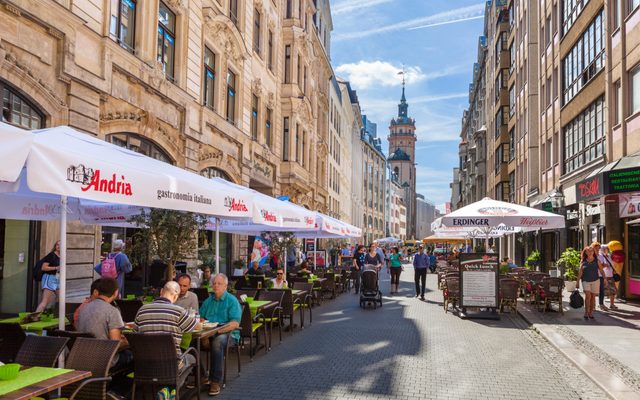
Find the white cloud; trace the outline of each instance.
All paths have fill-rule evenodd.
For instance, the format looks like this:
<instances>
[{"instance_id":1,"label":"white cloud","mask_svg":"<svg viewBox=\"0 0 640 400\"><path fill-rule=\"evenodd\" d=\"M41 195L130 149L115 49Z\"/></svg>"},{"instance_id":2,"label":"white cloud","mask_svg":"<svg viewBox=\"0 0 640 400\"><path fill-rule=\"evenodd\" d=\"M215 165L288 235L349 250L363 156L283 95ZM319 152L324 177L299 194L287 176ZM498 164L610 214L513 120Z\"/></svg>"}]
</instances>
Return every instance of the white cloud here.
<instances>
[{"instance_id":1,"label":"white cloud","mask_svg":"<svg viewBox=\"0 0 640 400\"><path fill-rule=\"evenodd\" d=\"M332 6L332 14L335 15L343 14L361 10L365 8L375 7L375 6L383 4L392 2L394 0L345 0Z\"/></svg>"},{"instance_id":2,"label":"white cloud","mask_svg":"<svg viewBox=\"0 0 640 400\"><path fill-rule=\"evenodd\" d=\"M352 85L357 90L362 90L377 86L400 86L402 82L402 78L399 74L403 71L402 66L398 66L386 61L373 61L371 62L362 60L355 63L342 64L335 69L337 73L343 75ZM419 66L405 66L405 79L408 84L419 82L428 78L427 74L423 73Z\"/></svg>"},{"instance_id":3,"label":"white cloud","mask_svg":"<svg viewBox=\"0 0 640 400\"><path fill-rule=\"evenodd\" d=\"M334 41L339 41L362 38L377 34L406 29L415 29L461 22L480 18L484 15L485 3L459 8L434 14L429 16L417 18L396 23L377 27L370 29L344 33L335 35L332 39Z\"/></svg>"}]
</instances>

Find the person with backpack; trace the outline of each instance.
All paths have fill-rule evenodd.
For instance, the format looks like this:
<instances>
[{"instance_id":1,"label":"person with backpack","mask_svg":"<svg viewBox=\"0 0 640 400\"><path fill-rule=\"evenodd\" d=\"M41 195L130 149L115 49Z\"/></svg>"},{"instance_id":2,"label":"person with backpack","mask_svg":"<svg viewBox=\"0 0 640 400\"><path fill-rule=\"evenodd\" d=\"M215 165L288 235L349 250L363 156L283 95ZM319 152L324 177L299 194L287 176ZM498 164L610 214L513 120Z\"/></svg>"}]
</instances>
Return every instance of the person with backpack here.
<instances>
[{"instance_id":1,"label":"person with backpack","mask_svg":"<svg viewBox=\"0 0 640 400\"><path fill-rule=\"evenodd\" d=\"M121 298L124 291L124 282L125 274L132 271L132 266L127 256L123 253L124 243L122 240L118 239L113 242L112 249L112 253L109 253L106 258L95 266L94 270L103 278L107 278L116 279L118 283L118 287L120 288L118 296Z\"/></svg>"},{"instance_id":2,"label":"person with backpack","mask_svg":"<svg viewBox=\"0 0 640 400\"><path fill-rule=\"evenodd\" d=\"M60 242L56 241L52 250L42 259L36 263L34 270L34 279L41 282L42 294L42 299L36 309L36 312L41 312L45 310L48 305L52 300L53 296L59 297L59 283L57 275L60 269Z\"/></svg>"}]
</instances>

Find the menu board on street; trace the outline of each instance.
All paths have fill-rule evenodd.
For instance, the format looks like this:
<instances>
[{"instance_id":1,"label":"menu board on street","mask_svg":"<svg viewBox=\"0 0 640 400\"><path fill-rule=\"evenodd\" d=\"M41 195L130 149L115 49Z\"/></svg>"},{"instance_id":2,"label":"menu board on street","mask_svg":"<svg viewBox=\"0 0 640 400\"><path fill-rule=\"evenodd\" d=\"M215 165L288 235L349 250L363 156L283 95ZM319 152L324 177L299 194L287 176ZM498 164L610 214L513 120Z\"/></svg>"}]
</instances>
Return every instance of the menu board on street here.
<instances>
[{"instance_id":1,"label":"menu board on street","mask_svg":"<svg viewBox=\"0 0 640 400\"><path fill-rule=\"evenodd\" d=\"M460 303L462 307L493 308L498 308L498 278L499 268L498 255L494 254L476 253L460 253Z\"/></svg>"}]
</instances>

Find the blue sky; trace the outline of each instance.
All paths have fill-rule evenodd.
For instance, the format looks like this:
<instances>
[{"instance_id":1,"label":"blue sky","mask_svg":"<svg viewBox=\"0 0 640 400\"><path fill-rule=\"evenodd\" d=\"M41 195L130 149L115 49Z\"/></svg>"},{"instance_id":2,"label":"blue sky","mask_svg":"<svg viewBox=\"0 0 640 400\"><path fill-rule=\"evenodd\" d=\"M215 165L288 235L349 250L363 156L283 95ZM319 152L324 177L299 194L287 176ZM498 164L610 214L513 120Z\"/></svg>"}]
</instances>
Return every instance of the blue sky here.
<instances>
[{"instance_id":1,"label":"blue sky","mask_svg":"<svg viewBox=\"0 0 640 400\"><path fill-rule=\"evenodd\" d=\"M373 121L378 123L378 136L383 139L383 148L388 155L387 133L390 119L396 115L401 92L401 78L397 73L404 65L407 72L407 85L406 92L410 116L416 119L418 141L416 147L417 177L417 191L438 205L450 200L450 184L452 177L452 168L458 164L458 148L461 116L468 103L468 90L472 75L473 65L477 58L477 44L483 28L484 2L475 0L331 0L333 27L331 56L334 69L339 77L349 80L357 92L363 112Z\"/></svg>"}]
</instances>

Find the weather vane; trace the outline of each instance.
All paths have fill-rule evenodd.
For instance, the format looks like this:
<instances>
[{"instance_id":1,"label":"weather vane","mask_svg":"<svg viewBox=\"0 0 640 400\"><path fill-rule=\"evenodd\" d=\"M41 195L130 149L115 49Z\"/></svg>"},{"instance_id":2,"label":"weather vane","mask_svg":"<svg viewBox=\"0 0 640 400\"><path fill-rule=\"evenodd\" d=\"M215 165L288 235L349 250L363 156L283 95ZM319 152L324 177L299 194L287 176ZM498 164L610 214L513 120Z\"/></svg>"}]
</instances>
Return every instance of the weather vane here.
<instances>
[{"instance_id":1,"label":"weather vane","mask_svg":"<svg viewBox=\"0 0 640 400\"><path fill-rule=\"evenodd\" d=\"M403 63L402 70L397 73L398 75L402 75L402 85L404 89L405 83L405 77L406 73L404 64Z\"/></svg>"}]
</instances>

